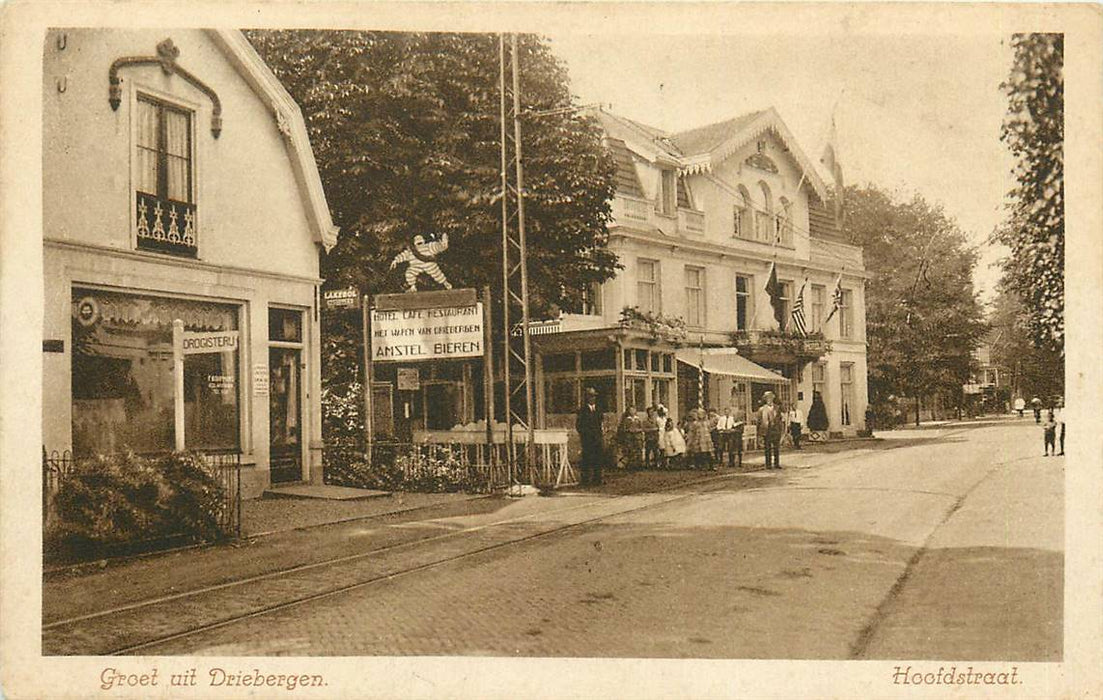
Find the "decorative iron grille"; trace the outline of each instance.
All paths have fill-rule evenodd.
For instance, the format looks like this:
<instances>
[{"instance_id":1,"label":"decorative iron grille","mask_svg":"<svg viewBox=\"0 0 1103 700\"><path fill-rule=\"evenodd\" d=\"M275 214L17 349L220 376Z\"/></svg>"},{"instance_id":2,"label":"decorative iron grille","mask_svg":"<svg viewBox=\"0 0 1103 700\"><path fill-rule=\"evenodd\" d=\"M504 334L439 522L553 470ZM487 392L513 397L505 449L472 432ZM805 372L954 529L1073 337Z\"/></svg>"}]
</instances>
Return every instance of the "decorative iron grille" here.
<instances>
[{"instance_id":1,"label":"decorative iron grille","mask_svg":"<svg viewBox=\"0 0 1103 700\"><path fill-rule=\"evenodd\" d=\"M197 257L196 230L196 205L164 199L138 191L136 198L137 244L139 249L190 257Z\"/></svg>"}]
</instances>

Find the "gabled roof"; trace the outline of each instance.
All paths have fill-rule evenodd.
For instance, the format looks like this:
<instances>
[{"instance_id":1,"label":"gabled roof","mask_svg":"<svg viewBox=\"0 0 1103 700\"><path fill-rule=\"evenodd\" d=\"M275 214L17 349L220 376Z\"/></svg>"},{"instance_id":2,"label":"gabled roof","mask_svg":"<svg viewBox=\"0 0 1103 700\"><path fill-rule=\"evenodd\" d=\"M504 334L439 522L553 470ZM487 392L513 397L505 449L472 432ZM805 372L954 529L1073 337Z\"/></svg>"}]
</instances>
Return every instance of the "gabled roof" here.
<instances>
[{"instance_id":1,"label":"gabled roof","mask_svg":"<svg viewBox=\"0 0 1103 700\"><path fill-rule=\"evenodd\" d=\"M728 139L733 133L737 133L743 129L764 112L755 111L730 119L674 134L669 137L685 155L708 153Z\"/></svg>"},{"instance_id":2,"label":"gabled roof","mask_svg":"<svg viewBox=\"0 0 1103 700\"><path fill-rule=\"evenodd\" d=\"M746 145L768 132L774 134L789 155L805 174L804 182L822 200L826 198L826 187L814 164L801 150L796 140L773 107L747 113L731 119L676 133L669 133L603 110L596 113L607 134L624 142L628 148L652 160L668 162L679 167L683 174L709 172Z\"/></svg>"},{"instance_id":3,"label":"gabled roof","mask_svg":"<svg viewBox=\"0 0 1103 700\"><path fill-rule=\"evenodd\" d=\"M300 108L239 30L207 29L206 32L261 100L271 111L288 149L297 186L305 204L314 239L329 251L337 242L338 228L333 223L316 163Z\"/></svg>"}]
</instances>

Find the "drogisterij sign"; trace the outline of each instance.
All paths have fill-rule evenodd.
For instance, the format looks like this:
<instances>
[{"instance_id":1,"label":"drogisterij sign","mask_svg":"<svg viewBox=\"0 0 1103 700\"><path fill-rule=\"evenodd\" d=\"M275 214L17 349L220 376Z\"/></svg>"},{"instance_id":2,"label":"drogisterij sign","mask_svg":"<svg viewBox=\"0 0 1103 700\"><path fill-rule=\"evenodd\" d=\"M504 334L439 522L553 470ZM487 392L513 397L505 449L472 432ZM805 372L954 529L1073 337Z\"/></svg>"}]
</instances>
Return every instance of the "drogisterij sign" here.
<instances>
[{"instance_id":1,"label":"drogisterij sign","mask_svg":"<svg viewBox=\"0 0 1103 700\"><path fill-rule=\"evenodd\" d=\"M385 310L371 310L371 338L372 360L376 362L396 361L402 362L480 357L484 355L483 318L482 303L467 306L462 306Z\"/></svg>"}]
</instances>

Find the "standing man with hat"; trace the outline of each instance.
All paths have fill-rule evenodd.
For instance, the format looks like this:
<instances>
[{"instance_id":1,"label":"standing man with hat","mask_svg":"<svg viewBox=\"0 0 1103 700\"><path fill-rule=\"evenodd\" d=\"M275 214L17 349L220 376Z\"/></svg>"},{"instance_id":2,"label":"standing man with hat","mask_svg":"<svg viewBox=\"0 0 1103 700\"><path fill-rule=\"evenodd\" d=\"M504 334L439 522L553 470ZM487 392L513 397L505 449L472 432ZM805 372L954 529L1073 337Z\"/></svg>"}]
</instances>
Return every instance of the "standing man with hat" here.
<instances>
[{"instance_id":1,"label":"standing man with hat","mask_svg":"<svg viewBox=\"0 0 1103 700\"><path fill-rule=\"evenodd\" d=\"M603 436L602 427L603 415L596 405L597 391L592 387L587 387L584 393L584 402L578 414L576 421L576 429L579 435L582 449L580 468L581 474L581 486L598 485L602 484L601 469L601 461L603 457Z\"/></svg>"},{"instance_id":2,"label":"standing man with hat","mask_svg":"<svg viewBox=\"0 0 1103 700\"><path fill-rule=\"evenodd\" d=\"M759 433L763 435L765 446L765 468L770 469L780 469L780 442L782 430L782 416L774 402L775 394L768 390L763 396L765 403L757 410L756 419Z\"/></svg>"}]
</instances>

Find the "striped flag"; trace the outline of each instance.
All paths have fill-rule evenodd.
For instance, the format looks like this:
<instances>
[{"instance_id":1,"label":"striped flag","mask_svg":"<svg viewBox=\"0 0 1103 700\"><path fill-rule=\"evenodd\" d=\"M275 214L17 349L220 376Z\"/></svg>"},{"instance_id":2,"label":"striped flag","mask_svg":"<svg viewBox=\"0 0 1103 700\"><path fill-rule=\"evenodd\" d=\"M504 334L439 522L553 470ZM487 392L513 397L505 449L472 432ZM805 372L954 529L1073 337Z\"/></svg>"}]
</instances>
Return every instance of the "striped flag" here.
<instances>
[{"instance_id":1,"label":"striped flag","mask_svg":"<svg viewBox=\"0 0 1103 700\"><path fill-rule=\"evenodd\" d=\"M830 320L837 311L841 308L843 299L843 291L841 285L841 273L837 278L833 294L832 307L830 312L823 322L825 324Z\"/></svg>"},{"instance_id":2,"label":"striped flag","mask_svg":"<svg viewBox=\"0 0 1103 700\"><path fill-rule=\"evenodd\" d=\"M794 301L791 316L792 325L798 331L801 336L807 336L808 334L804 312L804 292L807 284L807 280L805 280L800 289Z\"/></svg>"}]
</instances>

